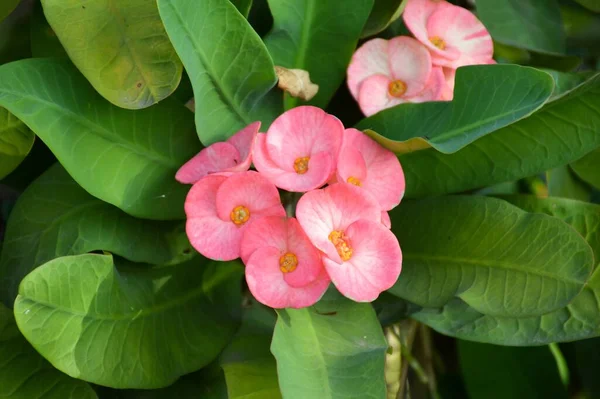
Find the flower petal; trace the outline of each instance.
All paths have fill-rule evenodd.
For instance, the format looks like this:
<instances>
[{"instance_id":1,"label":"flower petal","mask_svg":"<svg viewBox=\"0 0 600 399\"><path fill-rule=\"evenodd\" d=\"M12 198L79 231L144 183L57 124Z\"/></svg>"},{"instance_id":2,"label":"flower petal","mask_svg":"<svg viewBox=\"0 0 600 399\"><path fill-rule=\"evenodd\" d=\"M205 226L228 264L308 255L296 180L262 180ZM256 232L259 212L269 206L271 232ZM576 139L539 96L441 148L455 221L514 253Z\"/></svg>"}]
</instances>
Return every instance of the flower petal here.
<instances>
[{"instance_id":1,"label":"flower petal","mask_svg":"<svg viewBox=\"0 0 600 399\"><path fill-rule=\"evenodd\" d=\"M445 9L454 6L445 0L440 1L434 0L406 0L406 6L403 13L403 19L407 27L415 37L431 51L431 53L447 59L457 59L459 56L458 50L451 48L442 50L433 45L430 39L433 35L428 31L428 21L433 13L441 9Z\"/></svg>"},{"instance_id":2,"label":"flower petal","mask_svg":"<svg viewBox=\"0 0 600 399\"><path fill-rule=\"evenodd\" d=\"M215 215L196 218L188 218L186 225L186 231L189 241L196 250L204 256L208 258L220 261L226 261L235 259L239 257L241 240L243 229L237 227L234 223L222 220Z\"/></svg>"},{"instance_id":3,"label":"flower petal","mask_svg":"<svg viewBox=\"0 0 600 399\"><path fill-rule=\"evenodd\" d=\"M217 214L216 207L216 194L218 189L227 178L224 176L213 175L205 177L193 185L187 195L184 206L185 212L188 219L193 217L197 218L210 216L214 216Z\"/></svg>"},{"instance_id":4,"label":"flower petal","mask_svg":"<svg viewBox=\"0 0 600 399\"><path fill-rule=\"evenodd\" d=\"M285 274L284 278L287 284L293 287L302 287L312 283L322 274L323 269L323 265L319 251L314 247L296 219L292 218L287 219L287 251L296 255L298 260L298 265L294 271Z\"/></svg>"},{"instance_id":5,"label":"flower petal","mask_svg":"<svg viewBox=\"0 0 600 399\"><path fill-rule=\"evenodd\" d=\"M352 178L357 179L361 184L367 178L367 166L359 148L354 146L344 145L339 155L337 169L337 175L340 182L348 182L348 179ZM347 132L350 129L346 129Z\"/></svg>"},{"instance_id":6,"label":"flower petal","mask_svg":"<svg viewBox=\"0 0 600 399\"><path fill-rule=\"evenodd\" d=\"M386 228L391 229L391 219L388 212L384 211L382 211L381 214L381 222Z\"/></svg>"},{"instance_id":7,"label":"flower petal","mask_svg":"<svg viewBox=\"0 0 600 399\"><path fill-rule=\"evenodd\" d=\"M177 172L175 177L177 181L186 184L193 184L209 174L223 171L238 166L241 159L239 151L231 144L226 142L217 142L210 146L203 149L196 155L182 166Z\"/></svg>"},{"instance_id":8,"label":"flower petal","mask_svg":"<svg viewBox=\"0 0 600 399\"><path fill-rule=\"evenodd\" d=\"M386 76L390 76L388 57L388 41L383 39L376 38L368 41L358 48L352 57L347 72L347 84L350 91L354 98L358 100L359 87L365 79L377 74Z\"/></svg>"},{"instance_id":9,"label":"flower petal","mask_svg":"<svg viewBox=\"0 0 600 399\"><path fill-rule=\"evenodd\" d=\"M432 66L431 61L431 57L427 48L418 41L408 36L400 36L390 40L388 49L390 66L394 80L402 80L406 85L405 97L410 97L416 95L424 89L428 81Z\"/></svg>"},{"instance_id":10,"label":"flower petal","mask_svg":"<svg viewBox=\"0 0 600 399\"><path fill-rule=\"evenodd\" d=\"M447 87L445 77L441 67L434 67L431 73L430 78L427 85L423 91L417 95L408 99L408 101L415 103L419 103L429 101L438 101L442 100L442 96L444 91Z\"/></svg>"},{"instance_id":11,"label":"flower petal","mask_svg":"<svg viewBox=\"0 0 600 399\"><path fill-rule=\"evenodd\" d=\"M376 299L382 291L389 289L397 280L401 270L402 256L399 244L393 233L380 223L360 219L348 227L345 232L349 238L353 251L352 259L340 264L325 258L324 265L336 288L345 296L357 302L370 302Z\"/></svg>"},{"instance_id":12,"label":"flower petal","mask_svg":"<svg viewBox=\"0 0 600 399\"><path fill-rule=\"evenodd\" d=\"M250 224L245 230L242 239L240 252L242 261L246 263L252 254L260 248L269 247L277 248L282 254L287 248L287 231L286 218L279 216L268 216L259 219Z\"/></svg>"},{"instance_id":13,"label":"flower petal","mask_svg":"<svg viewBox=\"0 0 600 399\"><path fill-rule=\"evenodd\" d=\"M394 98L389 95L388 88L391 81L389 78L383 75L374 75L363 81L360 87L358 97L358 102L361 110L366 116L370 116L384 109L406 102L403 98Z\"/></svg>"},{"instance_id":14,"label":"flower petal","mask_svg":"<svg viewBox=\"0 0 600 399\"><path fill-rule=\"evenodd\" d=\"M254 140L261 126L261 122L257 121L250 124L228 139L227 142L232 145L238 150L240 158L240 162L234 167L229 170L238 172L248 170L251 163L251 152Z\"/></svg>"}]
</instances>

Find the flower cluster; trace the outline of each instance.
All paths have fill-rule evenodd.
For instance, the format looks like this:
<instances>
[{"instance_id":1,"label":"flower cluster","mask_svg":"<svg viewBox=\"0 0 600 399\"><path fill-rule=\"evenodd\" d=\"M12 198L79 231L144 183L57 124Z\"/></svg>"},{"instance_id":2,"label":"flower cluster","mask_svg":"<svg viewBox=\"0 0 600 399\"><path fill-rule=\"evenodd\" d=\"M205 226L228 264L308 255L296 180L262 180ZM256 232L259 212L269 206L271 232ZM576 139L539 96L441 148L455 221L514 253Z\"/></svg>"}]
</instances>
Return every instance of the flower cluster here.
<instances>
[{"instance_id":1,"label":"flower cluster","mask_svg":"<svg viewBox=\"0 0 600 399\"><path fill-rule=\"evenodd\" d=\"M491 37L485 27L470 11L442 0L408 0L403 15L405 24L415 37L401 36L388 40L377 38L366 42L355 52L347 71L347 81L350 92L358 102L363 113L368 116L401 103L449 100L453 98L454 82L456 69L464 65L493 64L493 43Z\"/></svg>"},{"instance_id":2,"label":"flower cluster","mask_svg":"<svg viewBox=\"0 0 600 399\"><path fill-rule=\"evenodd\" d=\"M346 129L338 119L316 107L302 106L285 112L274 121L266 133L259 133L260 122L252 123L226 141L210 145L180 168L176 176L178 181L193 185L186 199L187 234L193 247L208 258L226 261L240 257L246 266L245 275L250 290L257 300L273 308L310 306L319 300L332 282L342 294L356 301L371 301L395 283L401 270L402 254L396 237L390 230L390 220L387 212L399 204L404 193L405 184L403 171L396 156L356 129ZM253 162L256 171L248 170ZM278 189L287 190L280 196Z\"/></svg>"}]
</instances>

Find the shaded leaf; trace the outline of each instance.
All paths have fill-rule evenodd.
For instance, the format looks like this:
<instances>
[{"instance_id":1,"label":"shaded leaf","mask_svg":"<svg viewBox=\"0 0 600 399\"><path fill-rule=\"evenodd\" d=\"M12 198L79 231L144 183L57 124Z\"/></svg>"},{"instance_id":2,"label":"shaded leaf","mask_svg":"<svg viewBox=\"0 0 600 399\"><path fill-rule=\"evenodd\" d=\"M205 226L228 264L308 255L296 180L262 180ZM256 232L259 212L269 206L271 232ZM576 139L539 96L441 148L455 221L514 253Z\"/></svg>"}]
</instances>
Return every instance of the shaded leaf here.
<instances>
[{"instance_id":1,"label":"shaded leaf","mask_svg":"<svg viewBox=\"0 0 600 399\"><path fill-rule=\"evenodd\" d=\"M183 62L192 82L196 107L195 116L198 135L203 144L208 145L218 141L223 141L242 128L254 121L261 120L265 129L279 113L281 107L265 101L265 96L277 83L273 62L261 39L229 0L208 0L200 2L193 0L157 0L161 17L171 40Z\"/></svg>"},{"instance_id":2,"label":"shaded leaf","mask_svg":"<svg viewBox=\"0 0 600 399\"><path fill-rule=\"evenodd\" d=\"M231 0L231 1L242 15L247 18L251 9L253 1L254 0Z\"/></svg>"},{"instance_id":3,"label":"shaded leaf","mask_svg":"<svg viewBox=\"0 0 600 399\"><path fill-rule=\"evenodd\" d=\"M8 220L3 248L0 258L0 289L1 299L7 306L11 306L17 294L19 284L24 277L35 268L59 256L76 255L98 250L109 251L132 261L154 264L164 264L189 258L193 252L186 236L184 222L162 222L137 219L126 214L117 208L90 195L71 178L60 164L56 164L30 185L19 198Z\"/></svg>"},{"instance_id":4,"label":"shaded leaf","mask_svg":"<svg viewBox=\"0 0 600 399\"><path fill-rule=\"evenodd\" d=\"M285 398L317 397L323 399L336 398L385 398L384 362L387 345L373 308L367 303L356 303L330 291L319 303L309 308L280 310L276 325L271 350L276 358L281 392Z\"/></svg>"},{"instance_id":5,"label":"shaded leaf","mask_svg":"<svg viewBox=\"0 0 600 399\"><path fill-rule=\"evenodd\" d=\"M527 213L499 199L473 196L453 196L414 202L404 202L391 213L392 227L401 244L403 253L403 269L398 281L388 292L421 306L432 308L440 307L457 298L482 314L509 317L538 315L562 308L580 292L591 273L594 261L592 250L578 233L564 222L548 216Z\"/></svg>"},{"instance_id":6,"label":"shaded leaf","mask_svg":"<svg viewBox=\"0 0 600 399\"><path fill-rule=\"evenodd\" d=\"M35 2L31 19L30 34L31 48L32 56L37 58L42 57L69 57L53 29L50 26L45 17L41 3Z\"/></svg>"},{"instance_id":7,"label":"shaded leaf","mask_svg":"<svg viewBox=\"0 0 600 399\"><path fill-rule=\"evenodd\" d=\"M27 126L7 110L4 108L0 107L0 179L2 179L14 170L23 160L32 148L34 142L35 136Z\"/></svg>"},{"instance_id":8,"label":"shaded leaf","mask_svg":"<svg viewBox=\"0 0 600 399\"><path fill-rule=\"evenodd\" d=\"M103 97L119 107L130 109L139 109L148 107L168 97L177 87L180 81L183 67L168 38L159 16L155 0L130 0L126 2L111 0L42 0L45 15L71 59L77 67Z\"/></svg>"},{"instance_id":9,"label":"shaded leaf","mask_svg":"<svg viewBox=\"0 0 600 399\"><path fill-rule=\"evenodd\" d=\"M194 131L192 113L174 99L168 99L151 108L137 111L123 110L103 100L67 60L49 59L31 59L0 66L0 106L4 106L23 121L45 142L68 172L86 191L134 216L158 220L184 218L183 203L189 188L175 181L174 176L180 166L199 151L200 147Z\"/></svg>"},{"instance_id":10,"label":"shaded leaf","mask_svg":"<svg viewBox=\"0 0 600 399\"><path fill-rule=\"evenodd\" d=\"M313 82L319 86L319 92L308 104L324 108L329 102L346 76L346 70L359 38L373 5L373 0L346 0L342 7L339 1L333 0L269 0L269 4L274 20L273 30L265 37L265 42L276 65L292 69L300 69L308 71ZM286 95L285 106L287 110L301 103L297 99Z\"/></svg>"},{"instance_id":11,"label":"shaded leaf","mask_svg":"<svg viewBox=\"0 0 600 399\"><path fill-rule=\"evenodd\" d=\"M6 18L17 6L19 4L20 0L3 0L0 4L0 22Z\"/></svg>"},{"instance_id":12,"label":"shaded leaf","mask_svg":"<svg viewBox=\"0 0 600 399\"><path fill-rule=\"evenodd\" d=\"M0 398L21 399L97 399L96 393L87 383L70 377L53 368L26 340L21 334L18 329L11 311L0 303L0 360Z\"/></svg>"},{"instance_id":13,"label":"shaded leaf","mask_svg":"<svg viewBox=\"0 0 600 399\"><path fill-rule=\"evenodd\" d=\"M600 1L596 0L575 0L576 2L592 11L597 12L595 13L600 13Z\"/></svg>"},{"instance_id":14,"label":"shaded leaf","mask_svg":"<svg viewBox=\"0 0 600 399\"><path fill-rule=\"evenodd\" d=\"M399 17L407 2L403 0L374 0L374 4L361 34L361 38L372 36L386 29L394 19Z\"/></svg>"},{"instance_id":15,"label":"shaded leaf","mask_svg":"<svg viewBox=\"0 0 600 399\"><path fill-rule=\"evenodd\" d=\"M578 160L574 162L570 165L573 170L580 178L593 186L598 189L600 189L600 148L598 148Z\"/></svg>"},{"instance_id":16,"label":"shaded leaf","mask_svg":"<svg viewBox=\"0 0 600 399\"><path fill-rule=\"evenodd\" d=\"M58 369L71 376L101 385L118 388L158 388L170 385L180 376L199 369L213 361L237 329L236 315L241 301L239 290L241 271L237 263L202 262L199 258L171 267L149 269L122 262L118 271L114 268L112 256L88 254L57 258L34 270L21 283L14 310L18 326L29 342Z\"/></svg>"},{"instance_id":17,"label":"shaded leaf","mask_svg":"<svg viewBox=\"0 0 600 399\"><path fill-rule=\"evenodd\" d=\"M442 153L453 153L483 136L528 116L541 107L549 98L553 92L554 84L552 77L546 73L532 68L513 65L466 66L457 70L454 100L449 102L406 103L380 112L359 122L357 128L371 130L370 135L387 148L397 153L404 153L427 148L431 146Z\"/></svg>"},{"instance_id":18,"label":"shaded leaf","mask_svg":"<svg viewBox=\"0 0 600 399\"><path fill-rule=\"evenodd\" d=\"M551 170L546 173L548 192L550 196L574 199L582 201L589 201L591 197L591 190L575 176L568 166L563 166Z\"/></svg>"}]
</instances>

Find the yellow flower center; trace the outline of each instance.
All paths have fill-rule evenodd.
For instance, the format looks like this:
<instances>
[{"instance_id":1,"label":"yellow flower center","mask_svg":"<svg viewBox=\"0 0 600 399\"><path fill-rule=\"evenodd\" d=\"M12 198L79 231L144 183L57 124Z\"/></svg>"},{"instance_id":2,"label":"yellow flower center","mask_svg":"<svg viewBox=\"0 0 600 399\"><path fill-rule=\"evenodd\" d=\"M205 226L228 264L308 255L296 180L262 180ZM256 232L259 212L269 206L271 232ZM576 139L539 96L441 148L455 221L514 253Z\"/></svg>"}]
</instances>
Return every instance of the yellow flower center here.
<instances>
[{"instance_id":1,"label":"yellow flower center","mask_svg":"<svg viewBox=\"0 0 600 399\"><path fill-rule=\"evenodd\" d=\"M294 162L294 170L295 170L297 174L305 174L308 170L308 164L310 157L299 157L301 158L297 158Z\"/></svg>"},{"instance_id":2,"label":"yellow flower center","mask_svg":"<svg viewBox=\"0 0 600 399\"><path fill-rule=\"evenodd\" d=\"M434 36L429 38L430 42L436 47L441 50L445 50L446 48L446 44L444 40L440 37L438 36Z\"/></svg>"},{"instance_id":3,"label":"yellow flower center","mask_svg":"<svg viewBox=\"0 0 600 399\"><path fill-rule=\"evenodd\" d=\"M348 261L352 257L353 251L348 237L344 233L343 231L335 230L329 234L328 238L332 243L335 247L340 257L344 261Z\"/></svg>"},{"instance_id":4,"label":"yellow flower center","mask_svg":"<svg viewBox=\"0 0 600 399\"><path fill-rule=\"evenodd\" d=\"M388 90L389 94L393 97L399 98L403 96L405 93L407 89L406 83L404 81L400 80L395 80L391 82L390 82L388 86Z\"/></svg>"},{"instance_id":5,"label":"yellow flower center","mask_svg":"<svg viewBox=\"0 0 600 399\"><path fill-rule=\"evenodd\" d=\"M250 212L248 208L242 205L238 205L240 206L237 206L232 210L230 214L230 218L233 223L237 225L242 225L248 221L250 217Z\"/></svg>"},{"instance_id":6,"label":"yellow flower center","mask_svg":"<svg viewBox=\"0 0 600 399\"><path fill-rule=\"evenodd\" d=\"M298 260L295 254L289 252L287 253L286 253L280 257L279 262L281 272L286 273L292 272L296 269L298 264Z\"/></svg>"},{"instance_id":7,"label":"yellow flower center","mask_svg":"<svg viewBox=\"0 0 600 399\"><path fill-rule=\"evenodd\" d=\"M347 180L347 182L356 186L360 186L359 187L362 185L361 180L353 176L350 176Z\"/></svg>"}]
</instances>

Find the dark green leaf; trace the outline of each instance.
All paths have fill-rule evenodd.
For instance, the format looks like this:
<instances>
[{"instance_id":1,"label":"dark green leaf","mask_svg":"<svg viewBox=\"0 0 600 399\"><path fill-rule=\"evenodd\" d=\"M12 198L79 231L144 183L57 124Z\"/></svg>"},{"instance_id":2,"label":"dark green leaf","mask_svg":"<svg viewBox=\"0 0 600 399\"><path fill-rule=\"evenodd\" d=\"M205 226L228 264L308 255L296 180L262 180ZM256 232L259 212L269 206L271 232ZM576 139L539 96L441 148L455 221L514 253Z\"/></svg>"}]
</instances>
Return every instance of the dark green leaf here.
<instances>
[{"instance_id":1,"label":"dark green leaf","mask_svg":"<svg viewBox=\"0 0 600 399\"><path fill-rule=\"evenodd\" d=\"M588 202L591 197L591 192L588 186L587 186L574 176L573 173L568 166L563 166L558 168L553 169L546 174L547 178L548 194L553 197L558 197L575 199Z\"/></svg>"},{"instance_id":2,"label":"dark green leaf","mask_svg":"<svg viewBox=\"0 0 600 399\"><path fill-rule=\"evenodd\" d=\"M0 103L24 122L45 142L68 172L86 191L134 216L160 220L184 218L183 203L189 188L175 181L174 177L178 168L201 148L194 131L192 113L174 99L168 99L153 107L138 111L123 110L102 99L67 60L47 59L30 59L0 66Z\"/></svg>"},{"instance_id":3,"label":"dark green leaf","mask_svg":"<svg viewBox=\"0 0 600 399\"><path fill-rule=\"evenodd\" d=\"M201 141L206 145L225 140L237 131L254 121L260 120L267 125L278 115L281 108L265 101L265 97L277 82L273 62L261 39L229 0L158 0L159 10L168 34L184 64L190 76L194 90L196 109L195 114L197 130Z\"/></svg>"},{"instance_id":4,"label":"dark green leaf","mask_svg":"<svg viewBox=\"0 0 600 399\"><path fill-rule=\"evenodd\" d=\"M162 222L137 219L126 214L117 208L90 195L75 182L60 165L56 164L27 188L19 198L8 220L3 248L0 258L0 289L1 299L7 306L11 306L17 294L19 282L33 269L59 256L76 255L98 250L109 251L132 261L154 264L164 264L183 260L193 254L182 222Z\"/></svg>"},{"instance_id":5,"label":"dark green leaf","mask_svg":"<svg viewBox=\"0 0 600 399\"><path fill-rule=\"evenodd\" d=\"M31 346L21 334L18 329L11 311L0 303L0 364L0 397L14 399L97 399L95 392L87 383L71 378L55 369L39 354Z\"/></svg>"},{"instance_id":6,"label":"dark green leaf","mask_svg":"<svg viewBox=\"0 0 600 399\"><path fill-rule=\"evenodd\" d=\"M598 0L574 0L578 3L592 11L599 13L600 13L600 1Z\"/></svg>"},{"instance_id":7,"label":"dark green leaf","mask_svg":"<svg viewBox=\"0 0 600 399\"><path fill-rule=\"evenodd\" d=\"M586 393L588 398L595 398L600 397L600 381L597 377L597 368L600 363L600 338L596 338L573 342L575 349L577 374L581 377L583 388L582 390Z\"/></svg>"},{"instance_id":8,"label":"dark green leaf","mask_svg":"<svg viewBox=\"0 0 600 399\"><path fill-rule=\"evenodd\" d=\"M238 263L201 262L199 258L177 266L149 269L123 263L117 272L112 256L87 254L57 258L34 270L22 281L14 309L18 326L29 342L58 369L74 377L102 385L117 388L158 388L170 385L180 376L199 369L215 359L237 328L236 316L241 300L239 289L241 271Z\"/></svg>"},{"instance_id":9,"label":"dark green leaf","mask_svg":"<svg viewBox=\"0 0 600 399\"><path fill-rule=\"evenodd\" d=\"M155 0L106 1L102 0L42 0L45 15L73 62L102 96L117 106L129 109L139 109L148 107L168 97L176 88L180 81L183 67L169 40L160 19Z\"/></svg>"},{"instance_id":10,"label":"dark green leaf","mask_svg":"<svg viewBox=\"0 0 600 399\"><path fill-rule=\"evenodd\" d=\"M407 2L402 0L374 0L374 4L368 19L361 34L361 38L372 36L386 29L394 19L400 16L403 8L404 8Z\"/></svg>"},{"instance_id":11,"label":"dark green leaf","mask_svg":"<svg viewBox=\"0 0 600 399\"><path fill-rule=\"evenodd\" d=\"M470 399L526 399L567 398L567 392L561 381L555 359L547 346L540 347L522 348L508 347L477 343L459 340L458 344L460 364Z\"/></svg>"},{"instance_id":12,"label":"dark green leaf","mask_svg":"<svg viewBox=\"0 0 600 399\"><path fill-rule=\"evenodd\" d=\"M35 136L26 125L4 108L0 107L0 180L13 171L23 160L27 156L33 145Z\"/></svg>"},{"instance_id":13,"label":"dark green leaf","mask_svg":"<svg viewBox=\"0 0 600 399\"><path fill-rule=\"evenodd\" d=\"M529 117L481 138L456 153L450 154L443 154L433 149L428 149L406 154L400 157L406 177L406 196L412 198L464 191L530 176L571 162L600 146L600 109L597 105L600 101L600 75L596 75L557 100L550 103Z\"/></svg>"},{"instance_id":14,"label":"dark green leaf","mask_svg":"<svg viewBox=\"0 0 600 399\"><path fill-rule=\"evenodd\" d=\"M30 35L31 45L31 49L33 57L68 57L67 53L53 30L48 23L44 15L41 3L35 3L33 13L31 19Z\"/></svg>"},{"instance_id":15,"label":"dark green leaf","mask_svg":"<svg viewBox=\"0 0 600 399\"><path fill-rule=\"evenodd\" d=\"M582 158L572 163L571 167L574 171L580 178L593 186L598 189L600 189L600 147L586 155Z\"/></svg>"},{"instance_id":16,"label":"dark green leaf","mask_svg":"<svg viewBox=\"0 0 600 399\"><path fill-rule=\"evenodd\" d=\"M345 0L342 6L338 0L268 0L274 19L273 29L267 36L265 41L275 64L283 67L307 70L310 74L311 81L320 86L317 95L307 103L325 108L346 76L346 70L360 35L373 5L373 0ZM299 105L299 100L286 94L286 109Z\"/></svg>"},{"instance_id":17,"label":"dark green leaf","mask_svg":"<svg viewBox=\"0 0 600 399\"><path fill-rule=\"evenodd\" d=\"M242 15L247 18L251 9L253 1L251 0L231 0L231 1Z\"/></svg>"},{"instance_id":18,"label":"dark green leaf","mask_svg":"<svg viewBox=\"0 0 600 399\"><path fill-rule=\"evenodd\" d=\"M554 84L552 77L546 73L532 68L513 65L494 65L490 66L471 66L458 69L453 102L430 102L418 104L403 104L383 111L361 121L356 128L373 130L372 136L384 146L398 153L404 153L431 146L442 153L453 153L479 138L528 116L541 107L549 98L553 92Z\"/></svg>"},{"instance_id":19,"label":"dark green leaf","mask_svg":"<svg viewBox=\"0 0 600 399\"><path fill-rule=\"evenodd\" d=\"M384 359L387 345L373 308L367 303L356 303L338 295L328 295L312 308L280 310L271 348L276 360L280 387L284 397L295 398L343 399L350 398L385 398L386 387L384 377Z\"/></svg>"},{"instance_id":20,"label":"dark green leaf","mask_svg":"<svg viewBox=\"0 0 600 399\"><path fill-rule=\"evenodd\" d=\"M0 4L0 22L6 18L16 7L19 3L20 0L3 0Z\"/></svg>"},{"instance_id":21,"label":"dark green leaf","mask_svg":"<svg viewBox=\"0 0 600 399\"><path fill-rule=\"evenodd\" d=\"M538 315L562 308L580 292L592 271L594 260L593 252L582 237L566 223L546 215L530 214L499 199L473 196L453 196L440 199L404 202L391 213L393 230L400 241L403 253L403 270L397 282L389 292L423 307L439 308L457 297L482 314L510 317Z\"/></svg>"},{"instance_id":22,"label":"dark green leaf","mask_svg":"<svg viewBox=\"0 0 600 399\"><path fill-rule=\"evenodd\" d=\"M552 53L564 53L566 40L561 18L560 11L557 0L506 0L502 1L492 0L478 0L476 4L478 16L487 28L494 39L502 43L531 50Z\"/></svg>"}]
</instances>

